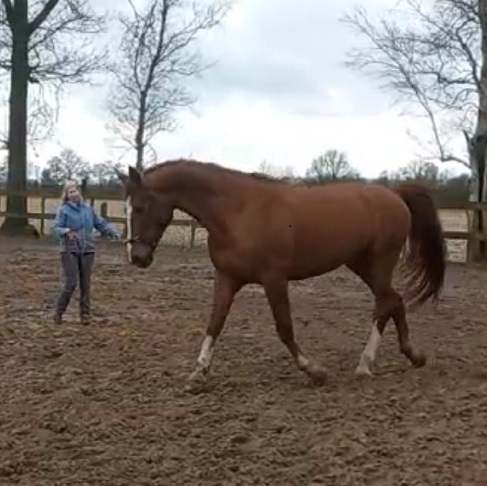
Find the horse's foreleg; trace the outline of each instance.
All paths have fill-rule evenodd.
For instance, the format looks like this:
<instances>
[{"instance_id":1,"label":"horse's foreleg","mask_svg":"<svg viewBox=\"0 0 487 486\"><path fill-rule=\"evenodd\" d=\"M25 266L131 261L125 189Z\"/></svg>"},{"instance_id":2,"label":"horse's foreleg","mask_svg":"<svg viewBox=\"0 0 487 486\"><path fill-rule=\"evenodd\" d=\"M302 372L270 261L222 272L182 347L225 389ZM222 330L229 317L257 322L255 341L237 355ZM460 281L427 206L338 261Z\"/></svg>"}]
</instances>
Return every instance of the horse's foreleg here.
<instances>
[{"instance_id":1,"label":"horse's foreleg","mask_svg":"<svg viewBox=\"0 0 487 486\"><path fill-rule=\"evenodd\" d=\"M212 361L215 343L223 328L235 295L242 286L233 279L217 271L215 276L213 298L213 305L209 323L206 330L206 335L203 341L197 362L196 368L190 376L188 380L193 381L199 378L203 378L208 374Z\"/></svg>"},{"instance_id":2,"label":"horse's foreleg","mask_svg":"<svg viewBox=\"0 0 487 486\"><path fill-rule=\"evenodd\" d=\"M305 372L316 384L323 384L326 380L326 373L324 369L316 364L307 357L305 355L298 345L295 340L291 315L288 291L288 282L284 279L272 279L264 283L265 292L275 320L276 329L280 339L288 349L297 364L298 368Z\"/></svg>"}]
</instances>

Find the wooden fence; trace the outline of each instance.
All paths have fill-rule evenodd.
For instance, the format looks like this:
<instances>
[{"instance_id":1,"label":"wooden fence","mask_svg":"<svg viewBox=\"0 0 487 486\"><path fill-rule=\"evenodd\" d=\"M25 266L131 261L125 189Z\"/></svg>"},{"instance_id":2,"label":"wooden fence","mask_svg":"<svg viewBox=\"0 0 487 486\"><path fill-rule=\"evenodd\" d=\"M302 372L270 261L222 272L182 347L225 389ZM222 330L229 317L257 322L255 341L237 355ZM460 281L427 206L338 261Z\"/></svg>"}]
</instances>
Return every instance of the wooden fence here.
<instances>
[{"instance_id":1,"label":"wooden fence","mask_svg":"<svg viewBox=\"0 0 487 486\"><path fill-rule=\"evenodd\" d=\"M27 213L29 220L39 221L39 230L41 235L49 234L49 230L46 226L46 221L54 219L56 213L52 210L46 210L46 201L54 199L59 205L59 192L55 192L44 190L28 190L27 192L21 193L16 192L17 195L27 195L30 200L35 199L39 201L39 211ZM98 193L88 193L86 197L94 208L97 201L102 201L100 207L100 214L110 222L118 224L124 224L126 219L122 216L110 215L108 212L108 202L113 201L117 201L123 203L122 198L118 195ZM468 203L450 205L441 203L439 207L440 210L464 211L467 216L467 220L483 214L484 221L487 222L487 203ZM467 230L446 230L444 233L446 240L461 240L469 242L487 244L487 224L484 224L484 232L471 232ZM172 220L171 226L187 227L190 232L190 241L189 246L194 248L195 240L196 230L201 227L197 221L192 218L182 218ZM13 193L5 190L0 190L0 218L11 216L16 216L6 212L6 200L5 196Z\"/></svg>"},{"instance_id":2,"label":"wooden fence","mask_svg":"<svg viewBox=\"0 0 487 486\"><path fill-rule=\"evenodd\" d=\"M487 203L469 202L452 204L444 203L438 204L439 211L463 211L466 217L467 227L465 230L444 230L444 236L446 240L457 240L465 241L467 246L466 257L466 262L474 262L482 259L481 256L486 254L487 237ZM477 228L479 220L483 222L483 231L468 230L470 228Z\"/></svg>"},{"instance_id":3,"label":"wooden fence","mask_svg":"<svg viewBox=\"0 0 487 486\"><path fill-rule=\"evenodd\" d=\"M36 200L39 202L38 207L38 211L32 212L28 212L27 216L29 220L39 222L38 226L39 232L43 237L50 234L49 222L55 218L55 210L47 208L47 201L53 200L55 206L59 205L59 192L55 192L47 190L37 190L33 189L23 192L14 192L0 189L0 218L11 217L17 217L17 215L7 212L6 207L6 199L7 195L27 195L29 201ZM88 193L85 197L94 208L97 201L102 201L100 205L99 214L111 223L124 225L126 220L124 216L110 215L108 211L108 202L120 202L121 206L124 202L123 199L118 195L98 193ZM189 245L191 249L195 246L196 230L202 226L192 217L173 219L171 227L186 227L190 233L190 240Z\"/></svg>"}]
</instances>

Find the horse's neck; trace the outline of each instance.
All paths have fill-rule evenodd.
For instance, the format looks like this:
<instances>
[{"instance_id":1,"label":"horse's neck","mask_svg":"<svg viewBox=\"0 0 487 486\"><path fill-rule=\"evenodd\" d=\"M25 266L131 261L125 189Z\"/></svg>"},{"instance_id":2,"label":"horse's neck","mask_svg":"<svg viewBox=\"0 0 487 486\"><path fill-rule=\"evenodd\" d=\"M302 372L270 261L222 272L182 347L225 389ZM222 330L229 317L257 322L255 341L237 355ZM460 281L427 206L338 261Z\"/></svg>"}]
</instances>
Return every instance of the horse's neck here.
<instances>
[{"instance_id":1,"label":"horse's neck","mask_svg":"<svg viewBox=\"0 0 487 486\"><path fill-rule=\"evenodd\" d=\"M208 230L211 231L223 225L223 219L217 209L217 197L200 193L191 194L189 191L188 193L176 194L174 198L175 204L175 208L181 210L194 218L203 226Z\"/></svg>"},{"instance_id":2,"label":"horse's neck","mask_svg":"<svg viewBox=\"0 0 487 486\"><path fill-rule=\"evenodd\" d=\"M175 172L169 175L168 179L170 190L172 194L175 208L179 209L193 217L210 232L222 230L226 225L224 212L221 211L224 194L223 190L211 175L208 176L183 170L180 172Z\"/></svg>"}]
</instances>

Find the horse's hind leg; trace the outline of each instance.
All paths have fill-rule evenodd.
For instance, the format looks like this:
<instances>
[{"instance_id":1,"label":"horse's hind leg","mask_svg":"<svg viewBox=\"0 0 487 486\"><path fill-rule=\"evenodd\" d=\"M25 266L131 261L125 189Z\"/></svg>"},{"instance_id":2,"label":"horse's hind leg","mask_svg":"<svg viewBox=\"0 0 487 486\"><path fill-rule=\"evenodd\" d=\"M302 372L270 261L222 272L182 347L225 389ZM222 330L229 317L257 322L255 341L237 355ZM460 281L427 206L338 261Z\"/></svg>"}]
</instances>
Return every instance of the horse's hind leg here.
<instances>
[{"instance_id":1,"label":"horse's hind leg","mask_svg":"<svg viewBox=\"0 0 487 486\"><path fill-rule=\"evenodd\" d=\"M280 339L288 349L297 364L298 368L303 371L317 384L323 384L326 380L326 374L325 370L316 364L307 357L305 355L298 345L295 340L292 321L288 291L288 280L281 278L270 278L265 281L264 286L267 298L275 320L276 329Z\"/></svg>"},{"instance_id":2,"label":"horse's hind leg","mask_svg":"<svg viewBox=\"0 0 487 486\"><path fill-rule=\"evenodd\" d=\"M370 368L374 361L381 338L388 320L392 318L396 327L400 350L410 361L416 367L424 366L426 360L424 354L414 349L410 342L408 324L406 318L406 312L402 297L392 286L392 274L399 257L400 249L380 255L371 255L349 266L349 268L362 278L372 291L375 297L374 322L369 339L361 355L360 362L356 369L356 375L372 375Z\"/></svg>"},{"instance_id":3,"label":"horse's hind leg","mask_svg":"<svg viewBox=\"0 0 487 486\"><path fill-rule=\"evenodd\" d=\"M203 378L208 374L212 361L215 343L219 336L223 328L235 296L240 289L242 285L233 279L217 271L215 277L213 295L213 306L209 322L206 331L206 335L203 341L198 359L196 368L190 376L188 380L193 381L199 378Z\"/></svg>"}]
</instances>

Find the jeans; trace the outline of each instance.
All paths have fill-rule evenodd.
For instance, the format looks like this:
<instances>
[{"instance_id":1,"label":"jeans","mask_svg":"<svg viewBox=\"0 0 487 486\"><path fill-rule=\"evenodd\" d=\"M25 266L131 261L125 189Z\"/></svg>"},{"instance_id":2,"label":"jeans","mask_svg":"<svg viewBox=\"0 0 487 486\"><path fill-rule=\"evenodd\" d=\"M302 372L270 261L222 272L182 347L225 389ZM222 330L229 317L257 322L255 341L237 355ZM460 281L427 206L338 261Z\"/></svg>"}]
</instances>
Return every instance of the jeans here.
<instances>
[{"instance_id":1,"label":"jeans","mask_svg":"<svg viewBox=\"0 0 487 486\"><path fill-rule=\"evenodd\" d=\"M80 292L80 314L90 314L90 289L92 268L95 256L93 252L89 253L81 253L61 252L61 261L65 278L64 287L58 299L56 310L59 315L62 315L66 310L79 280Z\"/></svg>"}]
</instances>

